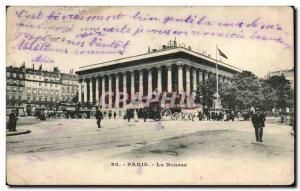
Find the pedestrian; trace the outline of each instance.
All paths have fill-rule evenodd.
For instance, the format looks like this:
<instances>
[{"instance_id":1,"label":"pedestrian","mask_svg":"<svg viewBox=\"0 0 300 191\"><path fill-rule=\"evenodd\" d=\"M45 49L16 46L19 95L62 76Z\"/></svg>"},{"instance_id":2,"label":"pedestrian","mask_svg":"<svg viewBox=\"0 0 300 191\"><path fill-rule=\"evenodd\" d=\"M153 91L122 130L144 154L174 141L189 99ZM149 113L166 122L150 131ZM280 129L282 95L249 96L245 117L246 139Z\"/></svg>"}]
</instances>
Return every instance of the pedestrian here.
<instances>
[{"instance_id":1,"label":"pedestrian","mask_svg":"<svg viewBox=\"0 0 300 191\"><path fill-rule=\"evenodd\" d=\"M17 116L15 111L13 110L9 115L8 128L9 132L16 131Z\"/></svg>"},{"instance_id":2,"label":"pedestrian","mask_svg":"<svg viewBox=\"0 0 300 191\"><path fill-rule=\"evenodd\" d=\"M143 111L144 122L146 122L146 121L148 117L148 113L145 107Z\"/></svg>"},{"instance_id":3,"label":"pedestrian","mask_svg":"<svg viewBox=\"0 0 300 191\"><path fill-rule=\"evenodd\" d=\"M265 126L265 116L263 112L259 110L261 109L260 108L256 108L254 112L253 110L254 115L253 113L252 117L252 122L253 126L255 129L255 133L256 141L259 142L263 142L262 138L263 136L263 129Z\"/></svg>"},{"instance_id":4,"label":"pedestrian","mask_svg":"<svg viewBox=\"0 0 300 191\"><path fill-rule=\"evenodd\" d=\"M114 120L115 120L117 115L116 111L114 111L113 117L114 115Z\"/></svg>"},{"instance_id":5,"label":"pedestrian","mask_svg":"<svg viewBox=\"0 0 300 191\"><path fill-rule=\"evenodd\" d=\"M234 121L235 116L235 112L233 110L231 113L231 120Z\"/></svg>"},{"instance_id":6,"label":"pedestrian","mask_svg":"<svg viewBox=\"0 0 300 191\"><path fill-rule=\"evenodd\" d=\"M130 114L130 110L128 109L127 108L126 115L128 122L130 122L130 116L131 118Z\"/></svg>"},{"instance_id":7,"label":"pedestrian","mask_svg":"<svg viewBox=\"0 0 300 191\"><path fill-rule=\"evenodd\" d=\"M98 128L101 128L101 120L103 119L103 115L102 111L98 108L97 108L95 116L97 121L97 124Z\"/></svg>"},{"instance_id":8,"label":"pedestrian","mask_svg":"<svg viewBox=\"0 0 300 191\"><path fill-rule=\"evenodd\" d=\"M199 121L202 121L202 116L203 118L202 114L201 110L200 112L199 110L198 115Z\"/></svg>"},{"instance_id":9,"label":"pedestrian","mask_svg":"<svg viewBox=\"0 0 300 191\"><path fill-rule=\"evenodd\" d=\"M228 121L228 114L229 113L225 112L223 117L223 121Z\"/></svg>"},{"instance_id":10,"label":"pedestrian","mask_svg":"<svg viewBox=\"0 0 300 191\"><path fill-rule=\"evenodd\" d=\"M217 113L213 112L211 114L211 118L214 122L216 119L216 114Z\"/></svg>"},{"instance_id":11,"label":"pedestrian","mask_svg":"<svg viewBox=\"0 0 300 191\"><path fill-rule=\"evenodd\" d=\"M138 116L138 114L136 110L134 110L134 122L138 122L139 121Z\"/></svg>"},{"instance_id":12,"label":"pedestrian","mask_svg":"<svg viewBox=\"0 0 300 191\"><path fill-rule=\"evenodd\" d=\"M45 121L46 120L46 116L44 111L41 111L40 115L40 119L41 121Z\"/></svg>"},{"instance_id":13,"label":"pedestrian","mask_svg":"<svg viewBox=\"0 0 300 191\"><path fill-rule=\"evenodd\" d=\"M211 117L209 112L207 112L206 116L207 114L207 121L211 121L210 120Z\"/></svg>"}]
</instances>

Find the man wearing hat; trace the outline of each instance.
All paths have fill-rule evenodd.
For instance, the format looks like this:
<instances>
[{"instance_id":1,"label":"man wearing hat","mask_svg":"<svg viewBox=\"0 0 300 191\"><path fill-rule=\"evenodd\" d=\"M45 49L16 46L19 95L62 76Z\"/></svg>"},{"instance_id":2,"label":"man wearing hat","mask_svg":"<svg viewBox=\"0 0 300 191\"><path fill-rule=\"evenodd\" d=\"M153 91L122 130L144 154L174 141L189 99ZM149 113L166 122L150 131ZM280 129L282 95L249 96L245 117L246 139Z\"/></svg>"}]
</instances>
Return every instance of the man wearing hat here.
<instances>
[{"instance_id":1,"label":"man wearing hat","mask_svg":"<svg viewBox=\"0 0 300 191\"><path fill-rule=\"evenodd\" d=\"M101 110L100 111L99 107L97 107L95 116L97 121L97 124L98 128L101 128L101 121L103 118L103 114Z\"/></svg>"},{"instance_id":2,"label":"man wearing hat","mask_svg":"<svg viewBox=\"0 0 300 191\"><path fill-rule=\"evenodd\" d=\"M254 129L255 127L255 131L256 141L259 142L263 142L262 140L263 132L263 128L265 125L265 115L261 109L260 108L256 108L253 112L252 118L252 122Z\"/></svg>"}]
</instances>

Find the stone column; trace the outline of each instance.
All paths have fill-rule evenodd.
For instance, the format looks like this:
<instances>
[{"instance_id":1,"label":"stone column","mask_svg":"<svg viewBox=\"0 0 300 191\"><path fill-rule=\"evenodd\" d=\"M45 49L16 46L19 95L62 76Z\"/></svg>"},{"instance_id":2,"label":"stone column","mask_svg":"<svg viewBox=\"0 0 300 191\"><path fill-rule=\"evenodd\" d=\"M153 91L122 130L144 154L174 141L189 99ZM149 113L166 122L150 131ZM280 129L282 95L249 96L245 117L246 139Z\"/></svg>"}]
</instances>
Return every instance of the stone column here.
<instances>
[{"instance_id":1,"label":"stone column","mask_svg":"<svg viewBox=\"0 0 300 191\"><path fill-rule=\"evenodd\" d=\"M193 91L196 91L197 89L197 85L196 74L196 70L195 67L192 71L193 75Z\"/></svg>"},{"instance_id":2,"label":"stone column","mask_svg":"<svg viewBox=\"0 0 300 191\"><path fill-rule=\"evenodd\" d=\"M182 65L178 65L178 94L182 94L183 88L183 66Z\"/></svg>"},{"instance_id":3,"label":"stone column","mask_svg":"<svg viewBox=\"0 0 300 191\"><path fill-rule=\"evenodd\" d=\"M207 79L210 80L212 76L212 75L211 71L210 73L209 71L208 73L207 76L208 74Z\"/></svg>"},{"instance_id":4,"label":"stone column","mask_svg":"<svg viewBox=\"0 0 300 191\"><path fill-rule=\"evenodd\" d=\"M208 74L208 72L206 70L204 74L205 75L204 78L205 76L205 81L207 81L209 77Z\"/></svg>"},{"instance_id":5,"label":"stone column","mask_svg":"<svg viewBox=\"0 0 300 191\"><path fill-rule=\"evenodd\" d=\"M102 96L101 94L102 101L101 99L102 103L102 106L106 105L105 104L105 76L102 76Z\"/></svg>"},{"instance_id":6,"label":"stone column","mask_svg":"<svg viewBox=\"0 0 300 191\"><path fill-rule=\"evenodd\" d=\"M84 81L84 102L85 102L89 101L87 99L87 93L88 89L87 91L88 86L88 82L86 78Z\"/></svg>"},{"instance_id":7,"label":"stone column","mask_svg":"<svg viewBox=\"0 0 300 191\"><path fill-rule=\"evenodd\" d=\"M113 107L112 106L112 92L113 94L112 89L112 76L110 73L109 78L109 85L108 83L109 87L108 85L109 90L108 88L109 98L109 108Z\"/></svg>"},{"instance_id":8,"label":"stone column","mask_svg":"<svg viewBox=\"0 0 300 191\"><path fill-rule=\"evenodd\" d=\"M90 78L89 85L90 90L89 88L90 92L90 93L89 102L91 102L92 104L93 100L93 85L92 81L93 83L93 78Z\"/></svg>"},{"instance_id":9,"label":"stone column","mask_svg":"<svg viewBox=\"0 0 300 191\"><path fill-rule=\"evenodd\" d=\"M80 79L78 89L78 102L81 103L82 101L82 82Z\"/></svg>"},{"instance_id":10,"label":"stone column","mask_svg":"<svg viewBox=\"0 0 300 191\"><path fill-rule=\"evenodd\" d=\"M96 77L95 80L96 80L95 85L95 101L98 106L99 102L99 77Z\"/></svg>"},{"instance_id":11,"label":"stone column","mask_svg":"<svg viewBox=\"0 0 300 191\"><path fill-rule=\"evenodd\" d=\"M152 94L152 72L150 68L148 71L148 96L151 96Z\"/></svg>"},{"instance_id":12,"label":"stone column","mask_svg":"<svg viewBox=\"0 0 300 191\"><path fill-rule=\"evenodd\" d=\"M116 92L115 99L115 104L116 102L115 107L119 107L119 97L120 99L119 90L119 76L120 75L116 74L116 84L115 89L116 87L115 92Z\"/></svg>"},{"instance_id":13,"label":"stone column","mask_svg":"<svg viewBox=\"0 0 300 191\"><path fill-rule=\"evenodd\" d=\"M167 81L168 81L167 84L167 92L170 93L172 92L172 70L171 66L167 66L167 74L168 72L167 76L168 74Z\"/></svg>"},{"instance_id":14,"label":"stone column","mask_svg":"<svg viewBox=\"0 0 300 191\"><path fill-rule=\"evenodd\" d=\"M127 76L126 72L124 72L123 77L123 95L127 94ZM124 105L127 103L125 102L122 104Z\"/></svg>"},{"instance_id":15,"label":"stone column","mask_svg":"<svg viewBox=\"0 0 300 191\"><path fill-rule=\"evenodd\" d=\"M158 68L157 84L157 89L158 93L162 93L162 83L161 78L162 80L161 76L162 77L161 75L162 71L161 72L161 67Z\"/></svg>"},{"instance_id":16,"label":"stone column","mask_svg":"<svg viewBox=\"0 0 300 191\"><path fill-rule=\"evenodd\" d=\"M131 100L134 96L135 92L134 79L134 71L132 71L131 74Z\"/></svg>"},{"instance_id":17,"label":"stone column","mask_svg":"<svg viewBox=\"0 0 300 191\"><path fill-rule=\"evenodd\" d=\"M186 92L189 97L190 94L190 69L188 65L186 68Z\"/></svg>"},{"instance_id":18,"label":"stone column","mask_svg":"<svg viewBox=\"0 0 300 191\"><path fill-rule=\"evenodd\" d=\"M143 71L140 71L139 74L139 95L143 97Z\"/></svg>"},{"instance_id":19,"label":"stone column","mask_svg":"<svg viewBox=\"0 0 300 191\"><path fill-rule=\"evenodd\" d=\"M222 76L220 74L218 77L218 81L221 82L222 80Z\"/></svg>"},{"instance_id":20,"label":"stone column","mask_svg":"<svg viewBox=\"0 0 300 191\"><path fill-rule=\"evenodd\" d=\"M202 70L199 70L199 77L198 82L199 80L199 86L202 82L203 80Z\"/></svg>"}]
</instances>

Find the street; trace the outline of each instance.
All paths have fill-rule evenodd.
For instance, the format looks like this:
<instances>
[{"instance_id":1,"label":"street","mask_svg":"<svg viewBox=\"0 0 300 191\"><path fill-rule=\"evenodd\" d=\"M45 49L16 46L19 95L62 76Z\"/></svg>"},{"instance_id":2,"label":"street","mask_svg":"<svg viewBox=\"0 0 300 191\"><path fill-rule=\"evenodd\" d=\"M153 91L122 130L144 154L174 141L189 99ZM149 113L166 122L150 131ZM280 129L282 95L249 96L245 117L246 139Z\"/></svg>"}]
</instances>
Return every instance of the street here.
<instances>
[{"instance_id":1,"label":"street","mask_svg":"<svg viewBox=\"0 0 300 191\"><path fill-rule=\"evenodd\" d=\"M202 185L213 184L270 184L292 184L294 177L294 138L291 127L283 125L267 120L264 132L263 143L255 143L254 130L250 121L158 121L136 122L119 119L115 120L103 120L101 129L96 129L96 119L51 119L46 121L39 121L17 126L18 129L26 129L31 130L30 134L7 137L7 175L9 184L105 184L157 184L157 180L160 179L160 184L198 184Z\"/></svg>"}]
</instances>

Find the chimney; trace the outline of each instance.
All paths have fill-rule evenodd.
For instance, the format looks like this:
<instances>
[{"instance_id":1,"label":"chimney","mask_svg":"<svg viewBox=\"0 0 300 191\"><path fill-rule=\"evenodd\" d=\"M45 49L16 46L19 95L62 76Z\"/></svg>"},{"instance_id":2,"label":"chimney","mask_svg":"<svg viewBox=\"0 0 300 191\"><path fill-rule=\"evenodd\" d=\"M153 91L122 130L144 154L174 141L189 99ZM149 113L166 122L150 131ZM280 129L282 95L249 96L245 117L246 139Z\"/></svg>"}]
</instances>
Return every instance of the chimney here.
<instances>
[{"instance_id":1,"label":"chimney","mask_svg":"<svg viewBox=\"0 0 300 191\"><path fill-rule=\"evenodd\" d=\"M176 48L177 46L176 37L175 36L174 45Z\"/></svg>"},{"instance_id":2,"label":"chimney","mask_svg":"<svg viewBox=\"0 0 300 191\"><path fill-rule=\"evenodd\" d=\"M39 69L39 71L42 71L42 64L40 64Z\"/></svg>"},{"instance_id":3,"label":"chimney","mask_svg":"<svg viewBox=\"0 0 300 191\"><path fill-rule=\"evenodd\" d=\"M152 52L151 51L151 49L149 45L148 47L148 53Z\"/></svg>"},{"instance_id":4,"label":"chimney","mask_svg":"<svg viewBox=\"0 0 300 191\"><path fill-rule=\"evenodd\" d=\"M32 65L32 69L34 70L34 62Z\"/></svg>"}]
</instances>

